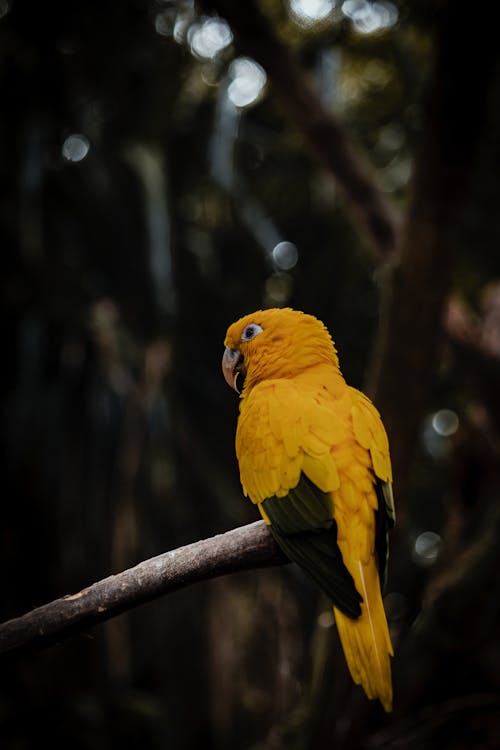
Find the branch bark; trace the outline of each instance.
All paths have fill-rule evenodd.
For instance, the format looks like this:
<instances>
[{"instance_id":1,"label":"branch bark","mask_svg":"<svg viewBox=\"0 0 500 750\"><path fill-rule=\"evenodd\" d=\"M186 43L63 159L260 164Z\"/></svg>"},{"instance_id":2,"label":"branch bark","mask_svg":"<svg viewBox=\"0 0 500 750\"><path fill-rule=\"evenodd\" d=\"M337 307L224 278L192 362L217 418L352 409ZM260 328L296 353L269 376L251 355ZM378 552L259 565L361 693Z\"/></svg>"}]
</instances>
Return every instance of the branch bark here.
<instances>
[{"instance_id":1,"label":"branch bark","mask_svg":"<svg viewBox=\"0 0 500 750\"><path fill-rule=\"evenodd\" d=\"M253 523L204 540L199 541L144 561L134 567L95 583L75 594L65 596L0 625L0 655L12 657L57 642L164 594L172 592L196 582L244 570L288 563L262 520Z\"/></svg>"}]
</instances>

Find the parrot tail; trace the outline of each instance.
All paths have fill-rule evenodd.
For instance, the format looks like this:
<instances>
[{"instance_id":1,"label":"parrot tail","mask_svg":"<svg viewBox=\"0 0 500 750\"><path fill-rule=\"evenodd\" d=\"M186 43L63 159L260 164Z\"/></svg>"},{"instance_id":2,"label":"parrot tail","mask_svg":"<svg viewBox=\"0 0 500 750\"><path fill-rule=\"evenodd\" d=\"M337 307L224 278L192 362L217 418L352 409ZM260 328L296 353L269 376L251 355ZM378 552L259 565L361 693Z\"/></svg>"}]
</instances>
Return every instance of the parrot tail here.
<instances>
[{"instance_id":1,"label":"parrot tail","mask_svg":"<svg viewBox=\"0 0 500 750\"><path fill-rule=\"evenodd\" d=\"M355 683L361 685L369 699L379 698L386 712L392 711L392 685L390 659L393 651L381 594L379 577L373 557L367 565L358 560L358 570L352 570L356 587L363 597L361 616L357 619L351 619L334 607L334 613L341 643L349 670Z\"/></svg>"}]
</instances>

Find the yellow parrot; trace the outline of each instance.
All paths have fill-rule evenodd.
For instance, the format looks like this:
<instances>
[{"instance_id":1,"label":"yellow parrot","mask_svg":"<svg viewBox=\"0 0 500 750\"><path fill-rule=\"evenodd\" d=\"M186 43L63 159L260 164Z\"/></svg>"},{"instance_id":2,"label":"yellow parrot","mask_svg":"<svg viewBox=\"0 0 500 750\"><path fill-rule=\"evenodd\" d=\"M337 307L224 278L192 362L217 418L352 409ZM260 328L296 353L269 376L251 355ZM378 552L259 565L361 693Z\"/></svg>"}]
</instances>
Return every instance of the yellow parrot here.
<instances>
[{"instance_id":1,"label":"yellow parrot","mask_svg":"<svg viewBox=\"0 0 500 750\"><path fill-rule=\"evenodd\" d=\"M236 436L236 451L244 494L255 503L280 547L331 599L337 627L350 675L370 699L378 698L386 711L392 711L392 687L390 657L393 653L381 592L387 561L387 532L395 520L388 438L378 412L366 396L346 383L341 373L335 346L325 325L315 317L286 307L255 311L231 325L226 334L222 366L226 380L240 395L240 408Z\"/></svg>"}]
</instances>

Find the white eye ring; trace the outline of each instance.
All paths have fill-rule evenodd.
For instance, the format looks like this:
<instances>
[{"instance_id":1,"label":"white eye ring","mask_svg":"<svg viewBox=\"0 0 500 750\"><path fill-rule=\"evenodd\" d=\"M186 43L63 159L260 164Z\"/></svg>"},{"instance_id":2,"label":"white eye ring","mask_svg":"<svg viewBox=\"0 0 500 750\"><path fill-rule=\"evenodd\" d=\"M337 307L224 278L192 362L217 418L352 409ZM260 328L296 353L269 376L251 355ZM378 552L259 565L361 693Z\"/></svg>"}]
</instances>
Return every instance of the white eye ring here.
<instances>
[{"instance_id":1,"label":"white eye ring","mask_svg":"<svg viewBox=\"0 0 500 750\"><path fill-rule=\"evenodd\" d=\"M256 337L259 333L263 331L262 327L256 323L252 323L247 325L244 330L241 337L241 341L245 342L250 341Z\"/></svg>"}]
</instances>

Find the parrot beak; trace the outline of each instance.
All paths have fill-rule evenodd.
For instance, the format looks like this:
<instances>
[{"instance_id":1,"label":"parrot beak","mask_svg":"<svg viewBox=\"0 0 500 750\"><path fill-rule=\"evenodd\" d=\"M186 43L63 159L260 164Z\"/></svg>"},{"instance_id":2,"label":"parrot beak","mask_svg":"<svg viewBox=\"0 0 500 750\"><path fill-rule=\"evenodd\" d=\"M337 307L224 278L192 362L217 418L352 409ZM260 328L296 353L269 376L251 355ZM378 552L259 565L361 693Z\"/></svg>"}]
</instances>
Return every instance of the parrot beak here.
<instances>
[{"instance_id":1,"label":"parrot beak","mask_svg":"<svg viewBox=\"0 0 500 750\"><path fill-rule=\"evenodd\" d=\"M226 346L222 360L222 370L226 381L239 395L241 392L237 385L238 375L244 378L245 372L244 361L240 351L231 349Z\"/></svg>"}]
</instances>

